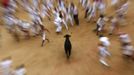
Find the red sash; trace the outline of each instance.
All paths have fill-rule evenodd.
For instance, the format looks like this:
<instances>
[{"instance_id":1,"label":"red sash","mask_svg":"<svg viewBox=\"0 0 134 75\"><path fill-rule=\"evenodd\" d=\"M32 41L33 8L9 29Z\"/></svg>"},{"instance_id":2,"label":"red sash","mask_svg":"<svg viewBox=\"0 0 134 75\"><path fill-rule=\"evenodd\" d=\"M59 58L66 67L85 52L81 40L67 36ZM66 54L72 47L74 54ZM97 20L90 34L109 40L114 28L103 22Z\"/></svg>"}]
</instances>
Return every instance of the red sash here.
<instances>
[{"instance_id":1,"label":"red sash","mask_svg":"<svg viewBox=\"0 0 134 75\"><path fill-rule=\"evenodd\" d=\"M5 8L9 6L9 1L11 0L2 0L2 4Z\"/></svg>"}]
</instances>

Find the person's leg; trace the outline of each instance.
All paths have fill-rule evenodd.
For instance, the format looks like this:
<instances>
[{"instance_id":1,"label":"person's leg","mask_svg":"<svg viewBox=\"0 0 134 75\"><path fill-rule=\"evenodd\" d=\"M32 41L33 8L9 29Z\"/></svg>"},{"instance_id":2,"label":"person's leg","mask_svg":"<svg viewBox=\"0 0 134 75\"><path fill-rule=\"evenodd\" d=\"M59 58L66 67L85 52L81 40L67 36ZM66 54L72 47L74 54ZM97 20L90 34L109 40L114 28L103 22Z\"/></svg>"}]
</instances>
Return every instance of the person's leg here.
<instances>
[{"instance_id":1,"label":"person's leg","mask_svg":"<svg viewBox=\"0 0 134 75\"><path fill-rule=\"evenodd\" d=\"M92 18L93 17L92 13L88 16L87 20L89 23Z\"/></svg>"},{"instance_id":2,"label":"person's leg","mask_svg":"<svg viewBox=\"0 0 134 75\"><path fill-rule=\"evenodd\" d=\"M62 29L62 26L59 25L61 24L57 25L57 27L56 31L58 34L61 33Z\"/></svg>"},{"instance_id":3,"label":"person's leg","mask_svg":"<svg viewBox=\"0 0 134 75\"><path fill-rule=\"evenodd\" d=\"M103 60L100 60L100 64L101 63L106 66L109 67L108 63Z\"/></svg>"},{"instance_id":4,"label":"person's leg","mask_svg":"<svg viewBox=\"0 0 134 75\"><path fill-rule=\"evenodd\" d=\"M77 14L78 26L79 24L79 16Z\"/></svg>"},{"instance_id":5,"label":"person's leg","mask_svg":"<svg viewBox=\"0 0 134 75\"><path fill-rule=\"evenodd\" d=\"M68 25L69 18L69 15L66 14L66 19L65 20Z\"/></svg>"},{"instance_id":6,"label":"person's leg","mask_svg":"<svg viewBox=\"0 0 134 75\"><path fill-rule=\"evenodd\" d=\"M38 35L38 31L37 33L35 26L33 26L32 25L31 30L34 35L34 36Z\"/></svg>"},{"instance_id":7,"label":"person's leg","mask_svg":"<svg viewBox=\"0 0 134 75\"><path fill-rule=\"evenodd\" d=\"M78 4L78 6L82 6L82 1L84 0L80 0Z\"/></svg>"},{"instance_id":8,"label":"person's leg","mask_svg":"<svg viewBox=\"0 0 134 75\"><path fill-rule=\"evenodd\" d=\"M50 15L46 15L49 21L51 21Z\"/></svg>"},{"instance_id":9,"label":"person's leg","mask_svg":"<svg viewBox=\"0 0 134 75\"><path fill-rule=\"evenodd\" d=\"M109 35L112 35L115 28L116 27L111 26L110 28Z\"/></svg>"},{"instance_id":10,"label":"person's leg","mask_svg":"<svg viewBox=\"0 0 134 75\"><path fill-rule=\"evenodd\" d=\"M92 31L98 31L98 30L100 26L97 24L96 23L96 28Z\"/></svg>"},{"instance_id":11,"label":"person's leg","mask_svg":"<svg viewBox=\"0 0 134 75\"><path fill-rule=\"evenodd\" d=\"M43 47L45 40L42 40L42 42L41 46Z\"/></svg>"},{"instance_id":12,"label":"person's leg","mask_svg":"<svg viewBox=\"0 0 134 75\"><path fill-rule=\"evenodd\" d=\"M73 20L70 15L70 20L72 27L74 25Z\"/></svg>"},{"instance_id":13,"label":"person's leg","mask_svg":"<svg viewBox=\"0 0 134 75\"><path fill-rule=\"evenodd\" d=\"M73 16L75 17L73 17L76 25L76 15Z\"/></svg>"},{"instance_id":14,"label":"person's leg","mask_svg":"<svg viewBox=\"0 0 134 75\"><path fill-rule=\"evenodd\" d=\"M111 56L111 54L107 49L106 54L109 56Z\"/></svg>"},{"instance_id":15,"label":"person's leg","mask_svg":"<svg viewBox=\"0 0 134 75\"><path fill-rule=\"evenodd\" d=\"M76 16L76 24L79 25L79 21L78 14Z\"/></svg>"},{"instance_id":16,"label":"person's leg","mask_svg":"<svg viewBox=\"0 0 134 75\"><path fill-rule=\"evenodd\" d=\"M101 32L97 30L96 35L99 35L100 33Z\"/></svg>"},{"instance_id":17,"label":"person's leg","mask_svg":"<svg viewBox=\"0 0 134 75\"><path fill-rule=\"evenodd\" d=\"M86 9L84 18L87 18L88 12L89 9Z\"/></svg>"},{"instance_id":18,"label":"person's leg","mask_svg":"<svg viewBox=\"0 0 134 75\"><path fill-rule=\"evenodd\" d=\"M101 64L105 65L105 66L109 67L109 64L105 61L105 57L101 56L100 55L100 60L99 60Z\"/></svg>"},{"instance_id":19,"label":"person's leg","mask_svg":"<svg viewBox=\"0 0 134 75\"><path fill-rule=\"evenodd\" d=\"M62 21L65 26L68 32L68 28L67 24L64 19Z\"/></svg>"},{"instance_id":20,"label":"person's leg","mask_svg":"<svg viewBox=\"0 0 134 75\"><path fill-rule=\"evenodd\" d=\"M35 34L37 35L38 33L38 26L36 25L33 26Z\"/></svg>"},{"instance_id":21,"label":"person's leg","mask_svg":"<svg viewBox=\"0 0 134 75\"><path fill-rule=\"evenodd\" d=\"M50 42L48 38L45 39L49 42Z\"/></svg>"},{"instance_id":22,"label":"person's leg","mask_svg":"<svg viewBox=\"0 0 134 75\"><path fill-rule=\"evenodd\" d=\"M22 28L21 32L22 30L25 34L26 39L29 39L30 37L29 31L27 30L23 30Z\"/></svg>"}]
</instances>

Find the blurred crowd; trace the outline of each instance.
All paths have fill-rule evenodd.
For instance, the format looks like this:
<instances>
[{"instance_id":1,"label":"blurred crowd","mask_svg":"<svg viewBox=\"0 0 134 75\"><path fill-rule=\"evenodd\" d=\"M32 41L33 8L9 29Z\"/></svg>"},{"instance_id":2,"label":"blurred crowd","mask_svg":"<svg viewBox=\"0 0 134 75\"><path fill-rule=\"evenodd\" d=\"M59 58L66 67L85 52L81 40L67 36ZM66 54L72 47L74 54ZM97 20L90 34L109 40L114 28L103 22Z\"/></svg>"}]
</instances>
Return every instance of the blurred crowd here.
<instances>
[{"instance_id":1,"label":"blurred crowd","mask_svg":"<svg viewBox=\"0 0 134 75\"><path fill-rule=\"evenodd\" d=\"M2 0L2 6L0 7L0 11L2 11L3 15L2 19L3 19L5 27L13 36L18 41L20 40L19 36L19 32L25 33L24 34L24 38L28 39L32 36L40 36L42 37L42 41L41 45L42 47L46 43L46 39L49 43L49 40L46 35L46 31L50 33L52 31L48 30L44 23L44 20L53 22L54 27L55 25L55 30L56 34L60 35L62 32L63 27L65 27L67 33L69 33L69 27L73 27L74 25L78 26L82 24L80 23L79 19L79 15L82 13L78 11L80 7L81 9L85 11L85 15L83 17L87 23L94 24L96 25L96 28L93 28L93 32L99 37L100 42L98 46L100 56L100 60L99 61L106 66L110 66L106 61L107 56L111 56L112 55L109 51L109 47L111 43L108 37L103 35L107 34L111 36L117 34L119 37L120 42L123 56L128 59L134 59L134 49L131 42L132 42L130 37L128 36L130 35L125 32L121 32L119 31L120 27L120 25L124 25L123 24L126 19L125 17L126 17L130 3L129 0L79 0L77 4L72 1L66 0ZM11 65L12 61L8 59L1 61L0 66L6 72L2 75L12 75L10 74L5 74L5 73L9 73L9 69ZM29 18L30 18L30 22L26 20L23 20L16 16L16 13L18 13L18 9L20 9L28 14ZM24 65L20 65L13 73L13 75L24 75L25 72ZM108 15L106 15L107 9L109 8L113 8L113 12L115 12ZM111 25L108 25L107 32L105 32L106 23L108 23ZM18 73L23 73L21 74L16 74Z\"/></svg>"}]
</instances>

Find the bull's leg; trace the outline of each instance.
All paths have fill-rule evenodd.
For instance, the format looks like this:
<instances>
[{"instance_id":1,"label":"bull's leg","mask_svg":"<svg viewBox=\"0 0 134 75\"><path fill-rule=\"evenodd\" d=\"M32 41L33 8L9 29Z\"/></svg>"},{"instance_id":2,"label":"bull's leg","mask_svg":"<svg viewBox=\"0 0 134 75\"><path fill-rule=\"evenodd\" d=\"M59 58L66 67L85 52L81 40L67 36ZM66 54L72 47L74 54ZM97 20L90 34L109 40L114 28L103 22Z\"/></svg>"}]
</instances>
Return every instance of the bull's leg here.
<instances>
[{"instance_id":1,"label":"bull's leg","mask_svg":"<svg viewBox=\"0 0 134 75\"><path fill-rule=\"evenodd\" d=\"M65 50L66 57L68 58L68 50Z\"/></svg>"},{"instance_id":2,"label":"bull's leg","mask_svg":"<svg viewBox=\"0 0 134 75\"><path fill-rule=\"evenodd\" d=\"M71 58L70 57L70 50L67 50L67 59Z\"/></svg>"},{"instance_id":3,"label":"bull's leg","mask_svg":"<svg viewBox=\"0 0 134 75\"><path fill-rule=\"evenodd\" d=\"M68 52L68 56L70 59L71 54L71 50L69 50Z\"/></svg>"}]
</instances>

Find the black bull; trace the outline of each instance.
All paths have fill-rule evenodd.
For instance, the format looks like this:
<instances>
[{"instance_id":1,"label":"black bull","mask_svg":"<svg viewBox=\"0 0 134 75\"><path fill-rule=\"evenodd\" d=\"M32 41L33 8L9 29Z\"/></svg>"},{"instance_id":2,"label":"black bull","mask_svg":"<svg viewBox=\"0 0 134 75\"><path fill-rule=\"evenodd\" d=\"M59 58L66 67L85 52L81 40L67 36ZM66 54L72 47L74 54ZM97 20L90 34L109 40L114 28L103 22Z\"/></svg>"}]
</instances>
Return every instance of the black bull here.
<instances>
[{"instance_id":1,"label":"black bull","mask_svg":"<svg viewBox=\"0 0 134 75\"><path fill-rule=\"evenodd\" d=\"M65 41L64 45L65 53L67 57L68 60L70 58L72 46L70 41L69 37L71 37L71 36L67 34L63 37L65 37Z\"/></svg>"}]
</instances>

